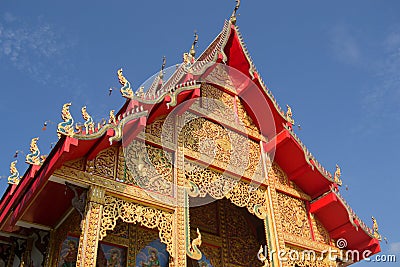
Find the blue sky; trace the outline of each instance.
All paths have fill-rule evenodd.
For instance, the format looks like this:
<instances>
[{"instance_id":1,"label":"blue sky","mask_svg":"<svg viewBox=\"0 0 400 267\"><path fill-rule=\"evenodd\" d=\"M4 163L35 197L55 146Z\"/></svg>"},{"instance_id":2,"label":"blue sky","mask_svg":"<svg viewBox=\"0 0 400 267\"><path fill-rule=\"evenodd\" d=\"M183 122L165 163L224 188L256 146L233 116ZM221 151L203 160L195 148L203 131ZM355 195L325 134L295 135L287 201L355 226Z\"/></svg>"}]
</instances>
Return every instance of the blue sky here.
<instances>
[{"instance_id":1,"label":"blue sky","mask_svg":"<svg viewBox=\"0 0 400 267\"><path fill-rule=\"evenodd\" d=\"M296 122L303 129L295 130L310 150L325 167L333 172L336 162L341 166L344 183L350 188L341 191L352 207L367 224L371 225L370 215L377 217L382 235L388 238L389 244L381 243L384 253L397 253L400 262L400 217L398 205L400 201L399 161L400 95L400 2L395 0L375 1L370 0L336 1L254 1L242 1L238 24L257 68L281 105L291 105ZM121 66L130 81L137 86L160 69L163 54L167 57L167 66L181 62L182 53L190 48L194 28L199 32L198 51L202 51L221 30L224 19L228 18L234 5L232 0L205 0L195 2L183 1L93 1L0 1L0 74L1 88L0 109L2 113L0 138L1 176L9 176L9 165L16 150L28 151L30 139L39 135L39 147L44 155L49 152L51 142L57 141L55 125L50 123L46 132L41 130L44 121L59 122L62 104L68 101L73 103L71 110L76 120L80 119L80 108L87 104L89 113L97 120L106 117L110 109L118 109L124 101L117 90L109 98L108 91L109 86L119 87L115 71ZM21 173L25 171L24 157L20 156L18 166ZM0 179L0 191L5 190L6 179ZM360 263L355 266L374 266L378 263ZM396 266L387 263L381 266Z\"/></svg>"}]
</instances>

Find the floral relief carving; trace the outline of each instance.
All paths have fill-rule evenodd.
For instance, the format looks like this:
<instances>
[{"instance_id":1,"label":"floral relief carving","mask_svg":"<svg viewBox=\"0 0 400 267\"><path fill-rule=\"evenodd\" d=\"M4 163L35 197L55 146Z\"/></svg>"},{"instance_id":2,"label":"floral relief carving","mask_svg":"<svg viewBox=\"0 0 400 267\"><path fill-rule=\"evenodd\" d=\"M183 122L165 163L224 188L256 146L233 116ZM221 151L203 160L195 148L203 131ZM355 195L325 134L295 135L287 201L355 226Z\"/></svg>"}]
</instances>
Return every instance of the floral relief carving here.
<instances>
[{"instance_id":1,"label":"floral relief carving","mask_svg":"<svg viewBox=\"0 0 400 267\"><path fill-rule=\"evenodd\" d=\"M107 231L113 230L116 225L116 221L119 219L127 223L138 223L141 225L151 229L158 228L160 240L167 245L167 251L172 255L174 255L173 250L172 237L173 229L173 214L165 211L122 200L111 196L105 196L105 201L99 234L101 240L107 235Z\"/></svg>"},{"instance_id":2,"label":"floral relief carving","mask_svg":"<svg viewBox=\"0 0 400 267\"><path fill-rule=\"evenodd\" d=\"M126 164L134 180L141 188L167 195L172 195L173 166L172 165L172 153L163 150L144 143L143 142L134 140L124 149L125 159L127 160Z\"/></svg>"},{"instance_id":3,"label":"floral relief carving","mask_svg":"<svg viewBox=\"0 0 400 267\"><path fill-rule=\"evenodd\" d=\"M311 235L310 226L308 220L306 208L305 203L301 200L279 192L277 193L278 199L279 209L282 226L284 232L296 235L297 236L311 239Z\"/></svg>"},{"instance_id":4,"label":"floral relief carving","mask_svg":"<svg viewBox=\"0 0 400 267\"><path fill-rule=\"evenodd\" d=\"M314 234L316 242L317 241L326 244L330 244L330 238L329 233L325 228L321 222L312 214L311 213L311 218Z\"/></svg>"},{"instance_id":5,"label":"floral relief carving","mask_svg":"<svg viewBox=\"0 0 400 267\"><path fill-rule=\"evenodd\" d=\"M115 168L117 156L117 147L111 147L109 148L104 150L100 152L99 153L93 160L87 161L86 172L109 178L114 179L115 175Z\"/></svg>"},{"instance_id":6,"label":"floral relief carving","mask_svg":"<svg viewBox=\"0 0 400 267\"><path fill-rule=\"evenodd\" d=\"M158 118L153 122L150 124L146 125L145 131L146 135L146 139L147 141L151 141L157 144L162 144L162 142L166 142L173 143L174 139L174 121L172 117L167 117L163 116Z\"/></svg>"}]
</instances>

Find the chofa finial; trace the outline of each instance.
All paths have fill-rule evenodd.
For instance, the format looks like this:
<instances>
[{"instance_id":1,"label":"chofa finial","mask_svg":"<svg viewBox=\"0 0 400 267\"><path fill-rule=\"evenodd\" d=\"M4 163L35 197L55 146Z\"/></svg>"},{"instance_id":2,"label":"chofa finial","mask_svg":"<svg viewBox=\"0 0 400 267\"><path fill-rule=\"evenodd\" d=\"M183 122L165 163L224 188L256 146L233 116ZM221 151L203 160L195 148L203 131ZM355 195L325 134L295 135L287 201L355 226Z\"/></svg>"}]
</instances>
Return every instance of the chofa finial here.
<instances>
[{"instance_id":1,"label":"chofa finial","mask_svg":"<svg viewBox=\"0 0 400 267\"><path fill-rule=\"evenodd\" d=\"M293 115L291 107L289 105L285 105L287 106L287 110L285 116L286 114L286 119L289 123L293 125L294 123Z\"/></svg>"},{"instance_id":2,"label":"chofa finial","mask_svg":"<svg viewBox=\"0 0 400 267\"><path fill-rule=\"evenodd\" d=\"M334 181L337 185L342 186L342 180L340 179L341 175L341 170L338 164L336 164L336 169L334 175Z\"/></svg>"},{"instance_id":3,"label":"chofa finial","mask_svg":"<svg viewBox=\"0 0 400 267\"><path fill-rule=\"evenodd\" d=\"M61 138L61 135L72 136L74 135L74 129L73 124L74 126L74 121L69 109L72 104L71 103L67 103L63 105L61 117L62 117L63 120L64 121L59 123L57 129L58 137Z\"/></svg>"},{"instance_id":4,"label":"chofa finial","mask_svg":"<svg viewBox=\"0 0 400 267\"><path fill-rule=\"evenodd\" d=\"M237 20L236 15L238 8L239 10L240 4L240 0L236 0L236 5L230 18L230 22L234 25L235 25Z\"/></svg>"},{"instance_id":5,"label":"chofa finial","mask_svg":"<svg viewBox=\"0 0 400 267\"><path fill-rule=\"evenodd\" d=\"M10 171L11 175L8 178L8 182L9 184L13 184L18 185L19 181L20 183L20 178L19 173L16 167L17 160L11 162L10 167Z\"/></svg>"},{"instance_id":6,"label":"chofa finial","mask_svg":"<svg viewBox=\"0 0 400 267\"><path fill-rule=\"evenodd\" d=\"M31 139L30 148L30 154L27 154L26 157L26 163L32 165L41 165L43 162L45 158L44 156L40 157L40 151L37 145L37 141L40 139L38 137Z\"/></svg>"},{"instance_id":7,"label":"chofa finial","mask_svg":"<svg viewBox=\"0 0 400 267\"><path fill-rule=\"evenodd\" d=\"M198 41L198 35L196 29L194 32L194 40L192 44L191 48L189 52L192 57L195 58L196 50L195 52L195 47Z\"/></svg>"},{"instance_id":8,"label":"chofa finial","mask_svg":"<svg viewBox=\"0 0 400 267\"><path fill-rule=\"evenodd\" d=\"M379 234L379 230L377 222L375 218L373 217L375 216L370 217L372 218L373 224L373 234L374 238L379 239L377 240L381 240L381 235Z\"/></svg>"},{"instance_id":9,"label":"chofa finial","mask_svg":"<svg viewBox=\"0 0 400 267\"><path fill-rule=\"evenodd\" d=\"M123 74L123 71L121 67L117 72L119 81L122 86L120 89L120 91L123 97L128 98L132 98L133 96L133 90L132 90L130 82L127 80Z\"/></svg>"}]
</instances>

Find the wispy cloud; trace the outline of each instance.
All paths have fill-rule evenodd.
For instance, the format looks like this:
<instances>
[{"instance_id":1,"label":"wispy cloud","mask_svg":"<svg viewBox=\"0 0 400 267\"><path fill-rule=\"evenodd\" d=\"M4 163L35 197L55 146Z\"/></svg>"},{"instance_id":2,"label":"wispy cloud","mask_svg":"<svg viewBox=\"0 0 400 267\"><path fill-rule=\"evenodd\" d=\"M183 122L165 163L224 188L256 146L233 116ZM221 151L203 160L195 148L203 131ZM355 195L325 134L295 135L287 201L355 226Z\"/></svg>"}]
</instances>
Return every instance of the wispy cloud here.
<instances>
[{"instance_id":1,"label":"wispy cloud","mask_svg":"<svg viewBox=\"0 0 400 267\"><path fill-rule=\"evenodd\" d=\"M363 101L364 107L368 112L370 116L378 117L377 116L389 117L393 120L400 120L400 109L398 108L400 104L400 30L389 33L381 43L380 48L383 51L382 58L376 60L374 67L377 83L373 85L367 90Z\"/></svg>"},{"instance_id":2,"label":"wispy cloud","mask_svg":"<svg viewBox=\"0 0 400 267\"><path fill-rule=\"evenodd\" d=\"M361 51L360 46L357 39L355 38L353 33L352 33L350 28L343 24L340 24L333 27L330 33L331 44L331 48L335 57L339 60L351 64L355 64L360 62L361 56Z\"/></svg>"},{"instance_id":3,"label":"wispy cloud","mask_svg":"<svg viewBox=\"0 0 400 267\"><path fill-rule=\"evenodd\" d=\"M400 242L394 242L396 243L391 243L389 246L389 253L397 255L400 255Z\"/></svg>"},{"instance_id":4,"label":"wispy cloud","mask_svg":"<svg viewBox=\"0 0 400 267\"><path fill-rule=\"evenodd\" d=\"M17 69L23 71L39 82L46 83L52 79L52 74L51 70L54 66L61 67L65 65L66 61L64 53L65 49L71 48L75 44L72 42L65 42L58 33L54 26L42 21L40 17L36 18L35 21L28 21L16 17L10 13L5 13L0 19L0 61L8 63Z\"/></svg>"}]
</instances>

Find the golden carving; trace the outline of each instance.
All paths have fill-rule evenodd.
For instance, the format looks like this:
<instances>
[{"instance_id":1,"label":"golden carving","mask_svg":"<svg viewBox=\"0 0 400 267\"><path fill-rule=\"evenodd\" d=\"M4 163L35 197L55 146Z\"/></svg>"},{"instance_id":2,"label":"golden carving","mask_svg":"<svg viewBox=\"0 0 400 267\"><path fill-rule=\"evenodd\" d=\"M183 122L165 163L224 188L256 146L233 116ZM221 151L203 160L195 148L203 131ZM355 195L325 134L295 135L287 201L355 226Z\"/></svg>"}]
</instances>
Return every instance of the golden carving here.
<instances>
[{"instance_id":1,"label":"golden carving","mask_svg":"<svg viewBox=\"0 0 400 267\"><path fill-rule=\"evenodd\" d=\"M240 207L246 207L250 213L256 215L259 219L264 219L266 215L266 198L265 189L261 188L256 188L247 183L231 177L222 175L216 171L206 168L197 165L189 162L185 162L185 171L187 180L195 184L198 188L198 194L200 197L204 197L208 194L215 199L221 199L225 197L231 200L231 202Z\"/></svg>"},{"instance_id":2,"label":"golden carving","mask_svg":"<svg viewBox=\"0 0 400 267\"><path fill-rule=\"evenodd\" d=\"M293 115L291 108L289 105L285 105L287 106L286 116L286 120L291 124L294 124L294 121L292 117Z\"/></svg>"},{"instance_id":3,"label":"golden carving","mask_svg":"<svg viewBox=\"0 0 400 267\"><path fill-rule=\"evenodd\" d=\"M96 259L99 237L100 222L101 222L103 206L101 204L94 202L89 202L87 208L86 216L83 222L83 227L82 232L80 237L78 253L77 262L76 266L83 267L96 267ZM93 193L96 195L98 193Z\"/></svg>"},{"instance_id":4,"label":"golden carving","mask_svg":"<svg viewBox=\"0 0 400 267\"><path fill-rule=\"evenodd\" d=\"M115 114L115 110L110 110L109 115L109 119L108 123L111 124L116 124L116 118L114 112Z\"/></svg>"},{"instance_id":5,"label":"golden carving","mask_svg":"<svg viewBox=\"0 0 400 267\"><path fill-rule=\"evenodd\" d=\"M27 154L26 157L26 163L32 165L41 165L44 160L45 160L45 156L40 157L40 153L39 149L37 145L37 141L40 139L38 137L32 139L30 145L30 154Z\"/></svg>"},{"instance_id":6,"label":"golden carving","mask_svg":"<svg viewBox=\"0 0 400 267\"><path fill-rule=\"evenodd\" d=\"M18 185L20 181L21 178L19 172L16 167L16 165L17 161L12 161L10 165L10 174L11 174L8 178L8 183L11 184Z\"/></svg>"},{"instance_id":7,"label":"golden carving","mask_svg":"<svg viewBox=\"0 0 400 267\"><path fill-rule=\"evenodd\" d=\"M173 176L172 157L172 153L154 147L149 145L145 145L144 142L133 140L124 150L126 163L129 170L139 186L144 189L167 195L172 195L172 182Z\"/></svg>"},{"instance_id":8,"label":"golden carving","mask_svg":"<svg viewBox=\"0 0 400 267\"><path fill-rule=\"evenodd\" d=\"M125 157L123 148L121 145L118 150L118 156L117 175L116 180L119 181L126 183L126 184L137 185L136 180L137 179L134 179L130 170L129 169L125 160Z\"/></svg>"},{"instance_id":9,"label":"golden carving","mask_svg":"<svg viewBox=\"0 0 400 267\"><path fill-rule=\"evenodd\" d=\"M337 185L341 186L342 184L342 180L340 179L341 175L341 171L340 167L336 164L336 169L334 175L334 181Z\"/></svg>"},{"instance_id":10,"label":"golden carving","mask_svg":"<svg viewBox=\"0 0 400 267\"><path fill-rule=\"evenodd\" d=\"M209 233L218 235L219 233L218 220L219 220L218 215L218 205L216 201L214 201L206 205L203 205L199 207L191 207L190 210L190 217L191 223L194 227L198 228L203 232L207 232Z\"/></svg>"},{"instance_id":11,"label":"golden carving","mask_svg":"<svg viewBox=\"0 0 400 267\"><path fill-rule=\"evenodd\" d=\"M122 68L117 71L119 81L122 86L120 89L120 91L123 97L128 98L133 98L133 90L132 90L130 82L124 77L122 70Z\"/></svg>"},{"instance_id":12,"label":"golden carving","mask_svg":"<svg viewBox=\"0 0 400 267\"><path fill-rule=\"evenodd\" d=\"M289 245L285 245L285 253L282 258L284 258L286 266L295 267L295 266L308 267L326 267L337 266L336 262L330 260L327 253L323 254L319 253L311 253L306 249L301 249L301 248Z\"/></svg>"},{"instance_id":13,"label":"golden carving","mask_svg":"<svg viewBox=\"0 0 400 267\"><path fill-rule=\"evenodd\" d=\"M318 219L312 214L311 215L311 219L314 235L316 241L326 244L330 245L330 238L329 233Z\"/></svg>"},{"instance_id":14,"label":"golden carving","mask_svg":"<svg viewBox=\"0 0 400 267\"><path fill-rule=\"evenodd\" d=\"M95 132L95 125L92 117L88 114L86 105L85 107L84 105L81 110L82 116L85 121L84 123L85 131L86 134L89 134L89 131Z\"/></svg>"},{"instance_id":15,"label":"golden carving","mask_svg":"<svg viewBox=\"0 0 400 267\"><path fill-rule=\"evenodd\" d=\"M159 236L161 241L167 245L167 251L172 255L174 255L174 251L172 243L172 236L173 214L157 209L129 202L107 195L105 197L105 201L103 213L101 220L101 226L99 231L100 241L107 235L106 231L115 229L116 221L120 219L125 222L130 223L139 223L144 226L151 229L156 228L159 230Z\"/></svg>"},{"instance_id":16,"label":"golden carving","mask_svg":"<svg viewBox=\"0 0 400 267\"><path fill-rule=\"evenodd\" d=\"M381 234L380 236L378 225L376 219L375 220L374 216L370 217L372 218L373 224L373 237L379 240L381 240Z\"/></svg>"},{"instance_id":17,"label":"golden carving","mask_svg":"<svg viewBox=\"0 0 400 267\"><path fill-rule=\"evenodd\" d=\"M283 230L286 233L294 234L298 236L311 239L311 235L310 228L308 220L306 207L304 202L301 200L278 192L278 198L279 208Z\"/></svg>"},{"instance_id":18,"label":"golden carving","mask_svg":"<svg viewBox=\"0 0 400 267\"><path fill-rule=\"evenodd\" d=\"M234 112L235 108L234 103L234 97L213 86L208 84L204 84L201 88L202 97L201 100L201 106L209 112L207 113L212 113L219 117L223 117L231 122L235 122L236 121Z\"/></svg>"},{"instance_id":19,"label":"golden carving","mask_svg":"<svg viewBox=\"0 0 400 267\"><path fill-rule=\"evenodd\" d=\"M207 246L207 244L203 244L202 247L202 252L210 262L213 267L223 267L222 261L222 257L221 248L219 247L211 246Z\"/></svg>"},{"instance_id":20,"label":"golden carving","mask_svg":"<svg viewBox=\"0 0 400 267\"><path fill-rule=\"evenodd\" d=\"M62 117L63 121L58 124L57 133L58 133L58 137L61 138L61 135L64 135L72 137L74 134L74 121L71 114L70 113L69 109L71 105L71 103L67 103L63 105L61 117Z\"/></svg>"},{"instance_id":21,"label":"golden carving","mask_svg":"<svg viewBox=\"0 0 400 267\"><path fill-rule=\"evenodd\" d=\"M188 248L187 255L191 258L196 260L200 260L202 257L202 253L199 249L202 243L202 237L200 232L198 228L197 229L197 236L191 243Z\"/></svg>"},{"instance_id":22,"label":"golden carving","mask_svg":"<svg viewBox=\"0 0 400 267\"><path fill-rule=\"evenodd\" d=\"M146 140L160 145L163 145L163 148L165 143L173 143L174 139L174 121L172 117L158 117L153 123L146 125L145 131L146 133Z\"/></svg>"},{"instance_id":23,"label":"golden carving","mask_svg":"<svg viewBox=\"0 0 400 267\"><path fill-rule=\"evenodd\" d=\"M249 131L253 133L253 135L259 136L259 131L257 127L254 123L251 117L248 115L246 110L241 100L237 97L236 98L237 114L239 119L245 126L248 130Z\"/></svg>"},{"instance_id":24,"label":"golden carving","mask_svg":"<svg viewBox=\"0 0 400 267\"><path fill-rule=\"evenodd\" d=\"M104 150L100 152L99 153L93 160L87 161L86 168L86 172L109 178L114 179L115 175L115 168L117 157L117 148L115 147L111 147L109 148Z\"/></svg>"},{"instance_id":25,"label":"golden carving","mask_svg":"<svg viewBox=\"0 0 400 267\"><path fill-rule=\"evenodd\" d=\"M64 166L66 166L79 170L83 170L85 165L85 160L86 162L85 158L80 158L78 159L69 161L64 163Z\"/></svg>"},{"instance_id":26,"label":"golden carving","mask_svg":"<svg viewBox=\"0 0 400 267\"><path fill-rule=\"evenodd\" d=\"M207 163L215 166L224 170L228 170L242 176L252 178L255 176L261 176L261 165L257 163L260 161L260 148L258 143L249 139L245 136L237 133L218 124L201 117L199 118L189 114L186 118L186 122L180 134L184 137L185 155L199 159Z\"/></svg>"}]
</instances>

